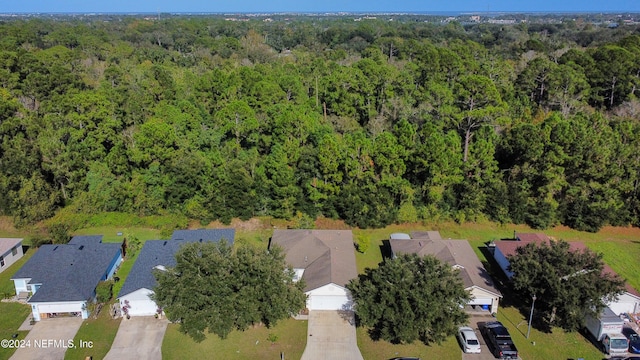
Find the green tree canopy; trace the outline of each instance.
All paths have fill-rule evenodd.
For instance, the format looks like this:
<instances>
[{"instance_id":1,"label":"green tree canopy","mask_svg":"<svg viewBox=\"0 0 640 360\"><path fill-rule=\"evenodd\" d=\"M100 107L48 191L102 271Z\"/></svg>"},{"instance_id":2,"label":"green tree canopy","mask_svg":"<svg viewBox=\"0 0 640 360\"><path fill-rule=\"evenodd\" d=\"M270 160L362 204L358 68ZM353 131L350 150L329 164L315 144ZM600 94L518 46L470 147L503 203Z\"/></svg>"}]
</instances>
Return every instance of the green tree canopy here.
<instances>
[{"instance_id":1,"label":"green tree canopy","mask_svg":"<svg viewBox=\"0 0 640 360\"><path fill-rule=\"evenodd\" d=\"M155 301L164 309L170 321L179 321L182 331L198 342L205 339L205 330L224 339L233 329L244 330L254 324L263 323L269 327L304 308L306 297L303 292L304 284L300 282L294 282L294 271L286 266L281 248L273 247L269 251L252 247L242 247L235 251L225 242L219 243L192 243L184 245L176 255L176 267L154 273L159 283L155 289Z\"/></svg>"},{"instance_id":2,"label":"green tree canopy","mask_svg":"<svg viewBox=\"0 0 640 360\"><path fill-rule=\"evenodd\" d=\"M468 317L463 308L471 296L465 289L457 270L432 256L420 257L414 254L405 255L383 262L378 268L373 269L369 268L356 279L352 280L346 287L351 291L355 304L355 311L361 325L369 327L371 336L375 339L382 339L395 343L410 343L418 339L426 344L442 341L455 333L458 326L465 323Z\"/></svg>"},{"instance_id":3,"label":"green tree canopy","mask_svg":"<svg viewBox=\"0 0 640 360\"><path fill-rule=\"evenodd\" d=\"M513 272L512 285L515 291L530 301L536 295L535 312L535 322L547 330L554 326L559 326L567 330L576 330L582 327L586 315L597 316L604 307L606 302L614 298L622 292L625 281L618 276L604 270L602 255L588 250L572 250L570 244L564 241L552 241L549 245L545 244L538 245L532 243L517 249L517 253L509 258L511 271Z\"/></svg>"}]
</instances>

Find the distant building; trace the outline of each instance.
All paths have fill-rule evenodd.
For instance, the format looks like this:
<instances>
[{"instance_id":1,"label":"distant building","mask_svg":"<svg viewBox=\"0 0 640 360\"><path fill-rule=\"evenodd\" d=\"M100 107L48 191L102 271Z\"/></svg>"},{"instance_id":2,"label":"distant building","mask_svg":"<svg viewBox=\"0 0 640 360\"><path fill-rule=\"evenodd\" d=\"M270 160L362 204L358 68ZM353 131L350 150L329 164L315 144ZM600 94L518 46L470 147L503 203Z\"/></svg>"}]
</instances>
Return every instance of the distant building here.
<instances>
[{"instance_id":1,"label":"distant building","mask_svg":"<svg viewBox=\"0 0 640 360\"><path fill-rule=\"evenodd\" d=\"M18 238L0 238L0 273L10 266L19 259L23 256L22 241L24 239Z\"/></svg>"}]
</instances>

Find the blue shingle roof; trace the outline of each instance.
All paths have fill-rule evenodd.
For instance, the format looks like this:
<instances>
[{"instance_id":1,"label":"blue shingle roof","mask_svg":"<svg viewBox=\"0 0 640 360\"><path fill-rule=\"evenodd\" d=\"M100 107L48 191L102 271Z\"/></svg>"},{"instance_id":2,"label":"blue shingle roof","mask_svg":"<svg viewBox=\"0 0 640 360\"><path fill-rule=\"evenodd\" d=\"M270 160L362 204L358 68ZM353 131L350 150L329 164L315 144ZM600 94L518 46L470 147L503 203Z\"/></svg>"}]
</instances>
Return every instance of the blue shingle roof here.
<instances>
[{"instance_id":1,"label":"blue shingle roof","mask_svg":"<svg viewBox=\"0 0 640 360\"><path fill-rule=\"evenodd\" d=\"M155 287L157 283L153 273L154 267L161 265L167 267L172 267L176 265L175 255L183 244L202 241L211 242L217 242L224 239L228 244L233 245L235 234L235 229L208 229L206 230L176 230L173 235L171 240L152 240L146 241L142 248L134 265L117 297L121 297L143 288L151 290Z\"/></svg>"},{"instance_id":2,"label":"blue shingle roof","mask_svg":"<svg viewBox=\"0 0 640 360\"><path fill-rule=\"evenodd\" d=\"M42 245L38 250L14 275L11 279L31 278L30 284L43 284L31 298L28 302L78 301L82 301L92 298L97 285L102 279L115 258L121 254L121 244L115 243L101 243L101 236L97 242L95 236L88 240L77 239L73 243L54 245Z\"/></svg>"}]
</instances>

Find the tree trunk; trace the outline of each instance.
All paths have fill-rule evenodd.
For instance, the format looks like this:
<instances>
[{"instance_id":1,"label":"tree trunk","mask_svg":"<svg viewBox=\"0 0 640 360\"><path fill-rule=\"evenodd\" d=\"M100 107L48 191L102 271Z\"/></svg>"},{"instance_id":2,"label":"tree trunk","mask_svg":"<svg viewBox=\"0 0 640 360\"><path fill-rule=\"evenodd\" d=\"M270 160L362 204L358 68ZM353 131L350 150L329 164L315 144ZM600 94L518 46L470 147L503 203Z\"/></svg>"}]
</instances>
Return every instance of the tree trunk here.
<instances>
[{"instance_id":1,"label":"tree trunk","mask_svg":"<svg viewBox=\"0 0 640 360\"><path fill-rule=\"evenodd\" d=\"M466 129L465 136L464 151L463 162L465 162L466 164L468 157L468 151L470 142L472 135L471 131L471 127L469 127Z\"/></svg>"},{"instance_id":2,"label":"tree trunk","mask_svg":"<svg viewBox=\"0 0 640 360\"><path fill-rule=\"evenodd\" d=\"M611 86L610 99L610 107L613 107L614 101L614 93L617 80L615 76L614 76L612 80Z\"/></svg>"},{"instance_id":3,"label":"tree trunk","mask_svg":"<svg viewBox=\"0 0 640 360\"><path fill-rule=\"evenodd\" d=\"M64 199L67 200L67 196L66 191L64 185L62 181L59 181L60 185L63 196Z\"/></svg>"}]
</instances>

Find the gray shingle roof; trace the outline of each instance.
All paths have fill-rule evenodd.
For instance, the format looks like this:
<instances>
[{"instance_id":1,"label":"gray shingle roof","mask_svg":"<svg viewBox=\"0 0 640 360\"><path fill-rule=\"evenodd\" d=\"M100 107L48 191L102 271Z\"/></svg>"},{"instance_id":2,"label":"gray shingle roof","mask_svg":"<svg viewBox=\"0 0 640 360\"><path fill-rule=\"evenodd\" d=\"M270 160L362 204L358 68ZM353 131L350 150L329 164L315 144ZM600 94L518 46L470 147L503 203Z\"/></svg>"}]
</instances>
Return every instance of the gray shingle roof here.
<instances>
[{"instance_id":1,"label":"gray shingle roof","mask_svg":"<svg viewBox=\"0 0 640 360\"><path fill-rule=\"evenodd\" d=\"M153 274L154 267L161 265L167 267L172 267L176 265L175 255L183 244L195 242L217 242L223 239L229 244L233 245L235 234L235 229L208 229L206 230L176 230L171 240L150 240L145 242L124 284L117 297L121 297L143 288L152 290L157 284L156 280Z\"/></svg>"},{"instance_id":2,"label":"gray shingle roof","mask_svg":"<svg viewBox=\"0 0 640 360\"><path fill-rule=\"evenodd\" d=\"M344 286L352 279L357 277L353 239L351 230L275 230L270 245L277 244L284 249L286 262L294 268L305 269L302 277L305 281L306 286L304 292L309 291L331 283Z\"/></svg>"},{"instance_id":3,"label":"gray shingle roof","mask_svg":"<svg viewBox=\"0 0 640 360\"><path fill-rule=\"evenodd\" d=\"M30 259L14 275L11 279L31 278L30 284L43 284L31 298L28 302L83 301L89 299L93 296L97 284L104 278L110 265L121 252L121 243L101 243L92 238L90 242L79 239L68 244L50 245L42 245Z\"/></svg>"}]
</instances>

